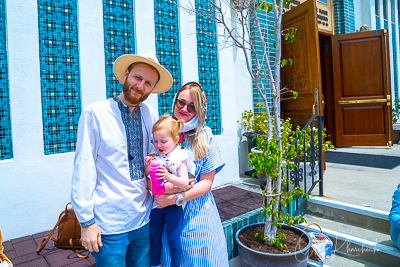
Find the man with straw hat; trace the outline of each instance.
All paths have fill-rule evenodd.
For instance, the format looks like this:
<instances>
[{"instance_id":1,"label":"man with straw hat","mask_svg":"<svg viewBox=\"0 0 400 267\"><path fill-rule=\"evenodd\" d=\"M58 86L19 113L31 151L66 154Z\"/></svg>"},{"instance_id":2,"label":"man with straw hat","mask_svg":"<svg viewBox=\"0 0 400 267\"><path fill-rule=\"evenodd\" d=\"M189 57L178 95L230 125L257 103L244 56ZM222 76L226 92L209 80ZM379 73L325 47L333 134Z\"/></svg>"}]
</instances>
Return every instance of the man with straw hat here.
<instances>
[{"instance_id":1,"label":"man with straw hat","mask_svg":"<svg viewBox=\"0 0 400 267\"><path fill-rule=\"evenodd\" d=\"M81 237L82 245L92 252L98 267L105 266L150 266L149 217L152 205L152 199L147 189L147 181L143 172L144 158L150 151L151 130L156 117L151 107L143 102L150 93L163 93L172 87L172 75L159 63L154 51L148 51L140 55L123 55L116 59L114 65L114 73L116 77L123 85L121 94L112 98L89 105L82 113L79 122L73 174L72 180L71 201L78 219L82 227Z\"/></svg>"}]
</instances>

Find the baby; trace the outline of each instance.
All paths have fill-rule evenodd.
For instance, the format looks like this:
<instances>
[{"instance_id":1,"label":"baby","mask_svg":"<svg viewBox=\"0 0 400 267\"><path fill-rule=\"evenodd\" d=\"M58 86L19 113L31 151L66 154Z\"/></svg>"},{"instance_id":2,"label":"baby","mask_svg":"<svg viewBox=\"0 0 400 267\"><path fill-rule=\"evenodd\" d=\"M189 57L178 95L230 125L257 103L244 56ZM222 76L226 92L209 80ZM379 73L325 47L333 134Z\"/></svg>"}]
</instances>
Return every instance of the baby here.
<instances>
[{"instance_id":1,"label":"baby","mask_svg":"<svg viewBox=\"0 0 400 267\"><path fill-rule=\"evenodd\" d=\"M154 157L159 161L161 165L157 170L156 176L160 179L167 181L184 190L188 189L189 177L188 172L194 173L195 169L195 165L193 161L193 156L191 152L187 150L183 150L178 144L180 140L179 134L184 122L181 120L176 121L167 115L164 115L155 123L152 129L154 145L157 152ZM157 208L152 210L150 217L150 234L151 256L151 266L160 266L160 262L162 246L162 235L166 223L167 238L171 257L171 267L176 266L180 266L181 258L181 244L180 237L182 229L183 211L181 206L184 201L181 202L178 197L177 205L173 205L163 208ZM145 159L145 174L149 175L150 161L154 158L148 155Z\"/></svg>"}]
</instances>

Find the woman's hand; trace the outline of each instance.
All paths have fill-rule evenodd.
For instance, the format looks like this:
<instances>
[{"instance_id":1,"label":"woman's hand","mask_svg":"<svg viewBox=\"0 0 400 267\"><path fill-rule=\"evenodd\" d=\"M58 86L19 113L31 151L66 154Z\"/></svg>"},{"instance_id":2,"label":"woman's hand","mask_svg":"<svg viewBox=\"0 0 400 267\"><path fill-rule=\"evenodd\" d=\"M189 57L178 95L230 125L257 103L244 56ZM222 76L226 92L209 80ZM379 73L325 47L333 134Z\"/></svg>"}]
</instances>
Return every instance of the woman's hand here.
<instances>
[{"instance_id":1,"label":"woman's hand","mask_svg":"<svg viewBox=\"0 0 400 267\"><path fill-rule=\"evenodd\" d=\"M177 197L175 194L169 195L164 194L162 195L155 196L155 201L157 205L157 208L163 208L172 205L176 204Z\"/></svg>"}]
</instances>

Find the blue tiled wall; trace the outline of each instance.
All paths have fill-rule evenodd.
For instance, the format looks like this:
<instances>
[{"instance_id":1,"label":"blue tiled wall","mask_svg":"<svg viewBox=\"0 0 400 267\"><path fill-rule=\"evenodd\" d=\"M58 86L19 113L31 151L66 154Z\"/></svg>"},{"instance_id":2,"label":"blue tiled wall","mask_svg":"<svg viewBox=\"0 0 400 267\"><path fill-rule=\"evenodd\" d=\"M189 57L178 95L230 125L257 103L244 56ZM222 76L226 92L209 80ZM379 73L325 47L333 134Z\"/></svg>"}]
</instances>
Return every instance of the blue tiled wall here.
<instances>
[{"instance_id":1,"label":"blue tiled wall","mask_svg":"<svg viewBox=\"0 0 400 267\"><path fill-rule=\"evenodd\" d=\"M159 94L158 97L158 109L160 116L166 112L171 113L171 108L174 95L179 89L181 85L181 65L180 56L179 33L179 17L178 8L176 4L169 0L154 0L154 11L155 29L156 51L157 56L161 64L171 72L173 79L173 85L171 89L165 93Z\"/></svg>"},{"instance_id":2,"label":"blue tiled wall","mask_svg":"<svg viewBox=\"0 0 400 267\"><path fill-rule=\"evenodd\" d=\"M273 45L275 38L273 35L274 29L274 17L272 12L268 13L268 14L264 11L258 11L257 13L261 28L261 30L265 40L267 41L267 50L269 54L269 58L273 74L274 76L274 67L275 49ZM262 49L260 45L256 46L256 54L252 53L252 68L254 72L257 68L256 58L259 60L260 64L264 64ZM253 82L253 106L254 112L258 112L263 111L257 107L257 103L264 103L256 88L256 86ZM272 104L272 96L270 83L268 78L263 80L268 80L268 84L266 85L268 102L269 106L273 105ZM259 38L255 24L256 23L251 23L251 34L252 38L255 38L255 41L258 42ZM262 67L265 77L267 77L267 67ZM271 40L267 40L270 33L271 35Z\"/></svg>"},{"instance_id":3,"label":"blue tiled wall","mask_svg":"<svg viewBox=\"0 0 400 267\"><path fill-rule=\"evenodd\" d=\"M355 24L354 9L354 5L353 0L333 0L334 13L335 27L335 34L341 34L355 32Z\"/></svg>"},{"instance_id":4,"label":"blue tiled wall","mask_svg":"<svg viewBox=\"0 0 400 267\"><path fill-rule=\"evenodd\" d=\"M11 125L10 98L9 91L8 70L7 39L6 16L6 0L0 0L0 89L0 132L0 160L10 159L13 158L13 149L12 144Z\"/></svg>"},{"instance_id":5,"label":"blue tiled wall","mask_svg":"<svg viewBox=\"0 0 400 267\"><path fill-rule=\"evenodd\" d=\"M376 17L376 29L381 29L380 21L380 17L376 16L375 19Z\"/></svg>"},{"instance_id":6,"label":"blue tiled wall","mask_svg":"<svg viewBox=\"0 0 400 267\"><path fill-rule=\"evenodd\" d=\"M133 9L133 1L123 0L103 0L103 19L104 39L105 65L106 85L106 92L107 98L113 97L116 94L120 94L122 86L115 77L113 71L113 63L121 54L135 54L134 16Z\"/></svg>"},{"instance_id":7,"label":"blue tiled wall","mask_svg":"<svg viewBox=\"0 0 400 267\"><path fill-rule=\"evenodd\" d=\"M203 89L206 93L208 101L208 119L207 124L212 130L214 134L221 134L220 108L219 79L218 52L218 44L216 26L215 22L202 16L197 13L196 18L197 54L198 52L198 67L199 81L202 85ZM200 14L204 11L212 13L213 7L206 1L200 0L195 0L196 8Z\"/></svg>"},{"instance_id":8,"label":"blue tiled wall","mask_svg":"<svg viewBox=\"0 0 400 267\"><path fill-rule=\"evenodd\" d=\"M43 127L44 151L46 155L74 151L75 147L77 126L81 110L80 78L79 65L78 33L77 8L77 0L64 1L58 0L38 0L39 47L40 67L42 110Z\"/></svg>"}]
</instances>

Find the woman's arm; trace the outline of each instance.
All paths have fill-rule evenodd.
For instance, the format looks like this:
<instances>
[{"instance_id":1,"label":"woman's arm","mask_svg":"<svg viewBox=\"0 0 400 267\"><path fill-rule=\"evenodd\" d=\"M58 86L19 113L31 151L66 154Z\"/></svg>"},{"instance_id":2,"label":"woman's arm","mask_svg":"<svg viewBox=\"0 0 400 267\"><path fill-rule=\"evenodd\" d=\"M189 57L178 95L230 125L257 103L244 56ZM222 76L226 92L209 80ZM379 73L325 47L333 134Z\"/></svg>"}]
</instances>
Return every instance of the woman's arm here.
<instances>
[{"instance_id":1,"label":"woman's arm","mask_svg":"<svg viewBox=\"0 0 400 267\"><path fill-rule=\"evenodd\" d=\"M204 195L210 191L212 186L215 175L215 170L211 171L211 172L200 175L200 181L196 184L189 190L181 193L185 200L186 201L192 200ZM165 195L156 196L155 201L158 206L158 208L162 208L170 205L174 205L176 202L177 198L175 194L169 195L167 195L163 194Z\"/></svg>"}]
</instances>

